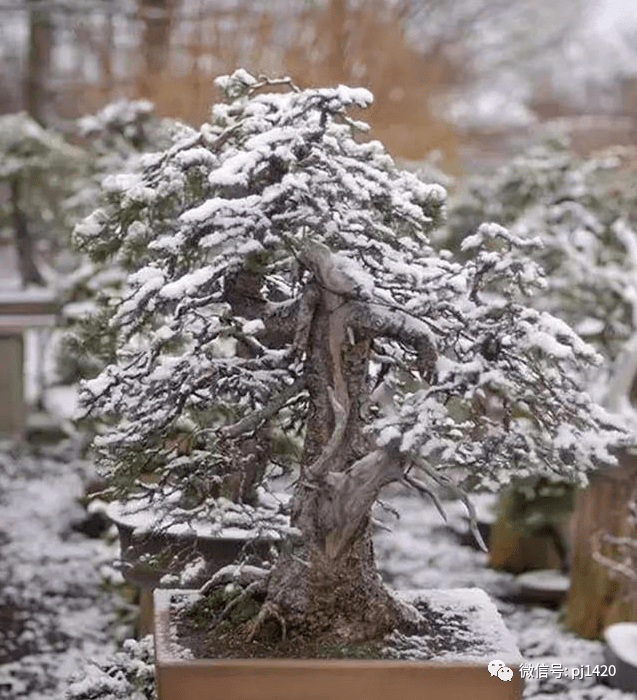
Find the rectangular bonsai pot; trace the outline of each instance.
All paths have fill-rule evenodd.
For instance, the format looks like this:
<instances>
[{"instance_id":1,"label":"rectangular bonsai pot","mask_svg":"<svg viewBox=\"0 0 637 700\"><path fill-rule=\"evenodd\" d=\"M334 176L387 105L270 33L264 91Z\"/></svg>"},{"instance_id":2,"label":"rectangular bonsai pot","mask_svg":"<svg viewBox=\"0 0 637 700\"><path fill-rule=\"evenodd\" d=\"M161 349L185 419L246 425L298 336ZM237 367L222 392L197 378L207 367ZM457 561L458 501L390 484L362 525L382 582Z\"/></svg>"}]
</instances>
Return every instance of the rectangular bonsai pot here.
<instances>
[{"instance_id":1,"label":"rectangular bonsai pot","mask_svg":"<svg viewBox=\"0 0 637 700\"><path fill-rule=\"evenodd\" d=\"M469 700L520 700L523 685L519 670L520 654L508 644L503 649L489 648L483 659L463 658L434 661L413 660L237 659L195 659L174 640L169 614L172 595L197 596L196 592L173 591L157 589L155 593L155 645L156 679L159 700ZM502 661L513 670L513 678L507 682L488 672L487 664L494 659ZM483 610L481 621L487 629L506 632L503 622L492 604L495 615L485 622ZM431 591L419 591L424 596Z\"/></svg>"}]
</instances>

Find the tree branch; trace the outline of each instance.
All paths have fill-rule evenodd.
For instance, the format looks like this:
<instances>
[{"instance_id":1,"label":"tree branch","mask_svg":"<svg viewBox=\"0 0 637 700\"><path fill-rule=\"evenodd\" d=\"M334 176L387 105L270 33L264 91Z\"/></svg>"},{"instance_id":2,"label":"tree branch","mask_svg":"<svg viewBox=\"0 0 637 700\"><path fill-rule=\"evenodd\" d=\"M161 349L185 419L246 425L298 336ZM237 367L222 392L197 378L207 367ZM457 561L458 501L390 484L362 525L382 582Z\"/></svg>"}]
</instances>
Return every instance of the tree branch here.
<instances>
[{"instance_id":1,"label":"tree branch","mask_svg":"<svg viewBox=\"0 0 637 700\"><path fill-rule=\"evenodd\" d=\"M450 478L443 474L437 472L431 468L421 459L415 459L414 464L438 484L447 488L458 498L462 501L466 508L469 515L469 524L471 532L482 550L488 554L488 549L477 527L477 515L473 505L463 490L456 485Z\"/></svg>"},{"instance_id":2,"label":"tree branch","mask_svg":"<svg viewBox=\"0 0 637 700\"><path fill-rule=\"evenodd\" d=\"M407 473L403 477L403 481L409 486L415 489L419 494L428 496L431 499L439 513L445 522L447 522L447 516L440 500L435 492L430 489L421 481L415 477L411 476Z\"/></svg>"},{"instance_id":3,"label":"tree branch","mask_svg":"<svg viewBox=\"0 0 637 700\"><path fill-rule=\"evenodd\" d=\"M425 380L430 380L435 372L437 357L437 351L429 329L425 323L399 310L389 311L377 304L361 302L352 302L348 322L353 329L364 335L389 338L410 346L416 350L418 361L418 368Z\"/></svg>"},{"instance_id":4,"label":"tree branch","mask_svg":"<svg viewBox=\"0 0 637 700\"><path fill-rule=\"evenodd\" d=\"M251 413L235 423L222 428L218 431L222 436L231 438L253 430L258 427L261 423L271 417L284 407L287 402L299 393L305 388L306 382L305 378L301 378L296 380L293 384L289 385L273 398L262 408Z\"/></svg>"},{"instance_id":5,"label":"tree branch","mask_svg":"<svg viewBox=\"0 0 637 700\"><path fill-rule=\"evenodd\" d=\"M323 523L327 533L325 540L325 554L332 559L336 559L344 553L355 538L361 526L367 517L382 488L390 483L400 480L404 474L404 462L394 444L390 443L386 448L378 449L358 460L344 473L331 471L328 475L328 480L333 492L332 498L326 501L326 510L322 513Z\"/></svg>"}]
</instances>

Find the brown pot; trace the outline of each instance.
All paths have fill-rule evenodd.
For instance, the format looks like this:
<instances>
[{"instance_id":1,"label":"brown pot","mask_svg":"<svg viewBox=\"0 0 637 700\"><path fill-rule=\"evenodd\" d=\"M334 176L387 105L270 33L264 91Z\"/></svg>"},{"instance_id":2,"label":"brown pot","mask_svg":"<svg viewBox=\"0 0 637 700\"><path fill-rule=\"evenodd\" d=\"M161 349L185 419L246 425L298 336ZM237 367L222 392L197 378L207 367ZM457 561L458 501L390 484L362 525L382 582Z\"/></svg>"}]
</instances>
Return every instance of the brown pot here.
<instances>
[{"instance_id":1,"label":"brown pot","mask_svg":"<svg viewBox=\"0 0 637 700\"><path fill-rule=\"evenodd\" d=\"M155 590L155 654L158 700L386 700L394 698L406 700L519 700L522 695L523 682L519 670L520 656L509 649L493 652L481 659L440 661L311 659L191 659L171 636L170 601L172 596L185 591ZM502 660L513 670L513 678L508 682L490 674L486 666L494 659ZM505 626L496 612L493 621L494 627ZM196 597L196 591L186 593Z\"/></svg>"}]
</instances>

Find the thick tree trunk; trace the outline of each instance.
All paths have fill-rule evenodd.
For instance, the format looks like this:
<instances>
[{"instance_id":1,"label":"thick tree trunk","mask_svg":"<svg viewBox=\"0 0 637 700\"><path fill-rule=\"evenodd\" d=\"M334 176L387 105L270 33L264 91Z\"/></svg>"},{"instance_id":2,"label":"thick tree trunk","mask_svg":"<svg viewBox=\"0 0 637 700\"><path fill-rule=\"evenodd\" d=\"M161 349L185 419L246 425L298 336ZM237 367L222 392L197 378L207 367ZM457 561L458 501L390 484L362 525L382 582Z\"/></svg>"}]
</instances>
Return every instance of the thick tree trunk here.
<instances>
[{"instance_id":1,"label":"thick tree trunk","mask_svg":"<svg viewBox=\"0 0 637 700\"><path fill-rule=\"evenodd\" d=\"M315 639L323 637L342 642L380 639L392 629L413 630L415 610L396 601L382 583L376 569L370 533L371 509L384 485L404 478L406 465L395 438L379 448L363 431L363 420L370 393L368 372L372 340L379 336L393 338L414 348L423 378L429 376L435 362L435 351L428 331L397 311L389 315L360 292L358 279L347 277L325 245L308 242L297 259L312 273L300 297L290 304L265 303L260 296L257 274L244 272L226 280L226 298L235 313L247 318L264 317L264 328L258 338L273 341L276 334L303 363L303 376L296 379L308 393L304 451L300 466L300 473L291 506L291 521L301 535L288 541L268 577L266 597L250 637L255 639L266 620L277 619L284 635L288 629ZM265 419L262 410L225 429L227 435L237 435ZM279 408L298 390L292 384L270 402L270 415Z\"/></svg>"},{"instance_id":2,"label":"thick tree trunk","mask_svg":"<svg viewBox=\"0 0 637 700\"><path fill-rule=\"evenodd\" d=\"M175 0L140 0L140 10L143 17L142 52L145 62L145 69L149 76L157 76L165 69L169 55L170 41Z\"/></svg>"},{"instance_id":3,"label":"thick tree trunk","mask_svg":"<svg viewBox=\"0 0 637 700\"><path fill-rule=\"evenodd\" d=\"M311 552L306 550L286 551L280 557L270 578L267 601L275 605L285 622L288 630L293 629L295 633L316 639L326 634L345 643L357 642L381 638L395 628L404 626L407 622L404 610L397 604L383 584L376 570L369 526L364 531L343 556L335 559L316 549Z\"/></svg>"},{"instance_id":4,"label":"thick tree trunk","mask_svg":"<svg viewBox=\"0 0 637 700\"><path fill-rule=\"evenodd\" d=\"M589 487L578 493L572 523L573 552L570 590L567 598L565 621L568 626L585 638L594 639L599 637L605 627L618 621L637 621L637 601L626 596L626 590L608 568L595 560L594 554L600 545L604 534L619 537L637 537L637 533L629 520L630 499L637 485L637 456L622 454L619 467L604 470L592 476ZM612 558L612 548L601 544L601 553Z\"/></svg>"},{"instance_id":5,"label":"thick tree trunk","mask_svg":"<svg viewBox=\"0 0 637 700\"><path fill-rule=\"evenodd\" d=\"M275 607L288 626L300 633L315 638L326 632L344 643L382 638L388 631L409 623L405 611L391 596L377 573L370 533L371 506L390 473L395 479L395 472L388 468L385 457L362 435L361 410L368 391L369 338L348 336L337 310L343 307L343 298L323 291L312 318L306 349L306 377L310 406L301 472L293 502L293 523L302 533L301 541L282 553L270 577L267 602ZM352 481L351 489L342 488L346 478ZM344 412L338 416L333 398ZM355 478L357 467L360 471L360 479ZM350 512L343 512L345 502ZM359 498L352 497L357 490Z\"/></svg>"},{"instance_id":6,"label":"thick tree trunk","mask_svg":"<svg viewBox=\"0 0 637 700\"><path fill-rule=\"evenodd\" d=\"M31 235L29 231L25 215L21 208L20 197L20 187L18 181L14 179L10 183L14 234L14 238L18 261L18 266L21 277L23 287L27 287L30 284L45 286L46 282L40 273L35 263L34 256L34 243Z\"/></svg>"}]
</instances>

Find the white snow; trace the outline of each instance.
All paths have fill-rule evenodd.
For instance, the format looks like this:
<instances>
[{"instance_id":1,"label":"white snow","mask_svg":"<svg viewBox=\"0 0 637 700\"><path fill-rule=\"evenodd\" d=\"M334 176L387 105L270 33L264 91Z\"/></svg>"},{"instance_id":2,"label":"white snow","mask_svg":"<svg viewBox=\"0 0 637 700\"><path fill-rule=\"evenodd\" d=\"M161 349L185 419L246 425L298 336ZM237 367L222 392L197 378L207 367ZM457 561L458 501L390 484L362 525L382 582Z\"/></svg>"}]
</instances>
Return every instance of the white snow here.
<instances>
[{"instance_id":1,"label":"white snow","mask_svg":"<svg viewBox=\"0 0 637 700\"><path fill-rule=\"evenodd\" d=\"M247 335L254 335L266 329L262 319L256 319L245 322L242 326L242 332Z\"/></svg>"},{"instance_id":2,"label":"white snow","mask_svg":"<svg viewBox=\"0 0 637 700\"><path fill-rule=\"evenodd\" d=\"M117 545L80 537L64 541L59 536L78 507L73 501L81 490L76 463L70 457L53 463L47 458L11 460L0 450L0 529L10 537L9 544L0 539L0 575L4 583L0 591L0 605L11 599L17 611L29 600L29 618L38 621L32 629L38 648L0 667L0 686L9 689L5 700L47 700L64 696L70 674L80 674L75 683L104 680L93 664L109 660L119 643L113 633L119 603L117 593L104 587L100 581L118 555ZM387 497L388 503L402 514L398 522L387 510L378 508L375 516L393 528L393 532L375 533L375 548L382 577L396 590L432 588L481 588L491 596L514 635L525 662L578 666L603 662L601 643L580 639L565 630L556 611L502 602L496 597L510 591L515 577L488 568L485 553L457 544L450 529L443 524L433 504L395 489ZM631 696L599 685L591 678L580 681L527 680L523 700L634 700ZM54 649L41 645L38 629L62 629L61 615L67 610L75 611L63 629L72 636ZM445 510L454 529L464 525L464 510L461 504L445 501ZM449 593L438 592L432 598L440 607L449 609ZM463 596L469 607L476 599L475 591ZM483 509L493 497L484 495ZM41 603L47 609L41 613L36 610ZM75 594L68 591L76 583Z\"/></svg>"},{"instance_id":3,"label":"white snow","mask_svg":"<svg viewBox=\"0 0 637 700\"><path fill-rule=\"evenodd\" d=\"M465 641L470 643L469 649L458 652L446 652L441 659L446 660L484 661L485 665L493 658L502 659L508 666L517 666L523 661L512 633L507 629L494 604L485 591L479 588L467 588L465 589L437 589L421 591L400 591L400 598L413 605L418 601L423 601L443 619L461 617L471 631L463 636Z\"/></svg>"},{"instance_id":4,"label":"white snow","mask_svg":"<svg viewBox=\"0 0 637 700\"><path fill-rule=\"evenodd\" d=\"M620 659L630 665L637 670L637 622L622 622L611 625L604 630L604 640Z\"/></svg>"},{"instance_id":5,"label":"white snow","mask_svg":"<svg viewBox=\"0 0 637 700\"><path fill-rule=\"evenodd\" d=\"M211 218L221 210L226 210L237 215L247 212L259 203L260 199L259 195L252 195L242 198L230 199L219 197L210 198L200 205L184 212L179 219L188 223L202 223ZM225 161L224 166L229 167ZM216 173L219 171L212 171Z\"/></svg>"},{"instance_id":6,"label":"white snow","mask_svg":"<svg viewBox=\"0 0 637 700\"><path fill-rule=\"evenodd\" d=\"M558 570L541 570L525 572L517 577L517 583L521 586L540 591L563 591L565 594L568 590L570 583L569 577Z\"/></svg>"},{"instance_id":7,"label":"white snow","mask_svg":"<svg viewBox=\"0 0 637 700\"><path fill-rule=\"evenodd\" d=\"M273 500L257 509L244 505L235 504L220 497L214 507L209 510L205 519L188 519L188 513L166 504L154 506L142 501L131 501L127 502L115 501L109 504L106 511L108 516L112 521L134 529L135 535L142 535L158 530L174 536L190 536L235 539L249 539L257 537L272 539L280 539L282 530L287 528L287 520L277 513L280 501ZM173 522L181 516L184 522Z\"/></svg>"},{"instance_id":8,"label":"white snow","mask_svg":"<svg viewBox=\"0 0 637 700\"><path fill-rule=\"evenodd\" d=\"M186 274L178 280L169 283L163 286L160 292L160 296L170 299L176 299L187 295L196 293L197 289L210 281L216 272L215 266L205 266L191 273Z\"/></svg>"},{"instance_id":9,"label":"white snow","mask_svg":"<svg viewBox=\"0 0 637 700\"><path fill-rule=\"evenodd\" d=\"M0 449L0 607L4 612L0 635L0 698L14 700L49 700L63 697L71 674L86 665L88 659L99 659L115 652L119 640L131 634L131 627L118 621L125 606L112 587L106 583L111 573L118 574L113 567L118 554L116 543L100 539L89 539L70 529L71 524L84 516L77 499L83 494L84 484L93 475L90 465L80 461L67 449L36 457L24 452L20 455Z\"/></svg>"}]
</instances>

